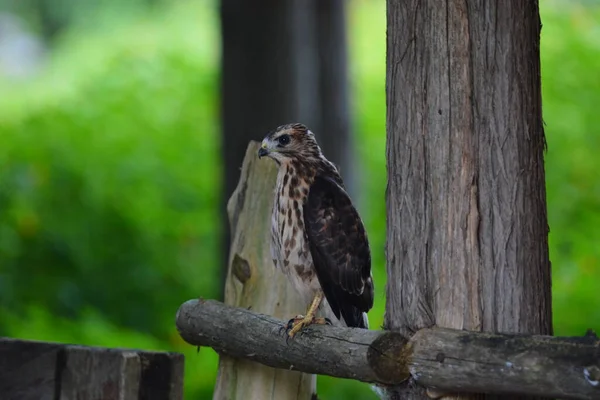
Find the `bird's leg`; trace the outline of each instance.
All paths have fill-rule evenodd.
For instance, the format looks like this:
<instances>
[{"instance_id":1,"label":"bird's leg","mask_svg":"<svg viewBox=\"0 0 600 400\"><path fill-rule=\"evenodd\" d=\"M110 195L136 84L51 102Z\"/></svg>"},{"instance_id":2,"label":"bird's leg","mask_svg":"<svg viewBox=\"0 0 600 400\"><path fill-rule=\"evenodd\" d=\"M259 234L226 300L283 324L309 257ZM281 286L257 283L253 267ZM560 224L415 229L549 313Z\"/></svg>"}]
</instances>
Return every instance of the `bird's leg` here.
<instances>
[{"instance_id":1,"label":"bird's leg","mask_svg":"<svg viewBox=\"0 0 600 400\"><path fill-rule=\"evenodd\" d=\"M319 291L315 296L310 306L307 311L306 315L302 318L298 318L299 316L290 321L292 326L292 327L288 334L291 338L302 329L307 326L311 324L327 324L327 320L324 318L315 318L315 314L323 298L323 292Z\"/></svg>"}]
</instances>

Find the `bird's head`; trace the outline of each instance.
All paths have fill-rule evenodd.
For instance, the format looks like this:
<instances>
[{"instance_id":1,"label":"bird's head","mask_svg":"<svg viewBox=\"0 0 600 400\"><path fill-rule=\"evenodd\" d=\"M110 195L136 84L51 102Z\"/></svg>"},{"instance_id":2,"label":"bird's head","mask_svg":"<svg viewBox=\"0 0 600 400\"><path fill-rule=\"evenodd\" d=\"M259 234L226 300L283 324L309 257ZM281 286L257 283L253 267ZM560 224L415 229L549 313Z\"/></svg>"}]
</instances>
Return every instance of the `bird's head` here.
<instances>
[{"instance_id":1,"label":"bird's head","mask_svg":"<svg viewBox=\"0 0 600 400\"><path fill-rule=\"evenodd\" d=\"M316 141L314 134L305 126L297 123L280 126L273 131L266 135L262 142L261 147L258 152L258 157L261 158L265 156L269 157L281 164L298 160L310 161L313 159L319 159L322 155L321 151Z\"/></svg>"}]
</instances>

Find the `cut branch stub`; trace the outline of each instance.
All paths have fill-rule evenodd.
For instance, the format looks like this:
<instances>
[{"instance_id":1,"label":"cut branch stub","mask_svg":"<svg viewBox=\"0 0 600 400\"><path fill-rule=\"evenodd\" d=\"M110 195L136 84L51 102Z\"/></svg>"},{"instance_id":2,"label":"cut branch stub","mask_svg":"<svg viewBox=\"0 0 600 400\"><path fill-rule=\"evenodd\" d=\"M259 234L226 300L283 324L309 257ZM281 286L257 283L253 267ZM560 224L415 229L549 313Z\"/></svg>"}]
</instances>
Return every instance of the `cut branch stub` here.
<instances>
[{"instance_id":1,"label":"cut branch stub","mask_svg":"<svg viewBox=\"0 0 600 400\"><path fill-rule=\"evenodd\" d=\"M395 384L406 380L410 375L407 361L412 355L412 347L406 345L406 341L401 334L396 332L384 331L384 333L378 336L371 344L367 353L367 361L369 365L373 370L381 383Z\"/></svg>"}]
</instances>

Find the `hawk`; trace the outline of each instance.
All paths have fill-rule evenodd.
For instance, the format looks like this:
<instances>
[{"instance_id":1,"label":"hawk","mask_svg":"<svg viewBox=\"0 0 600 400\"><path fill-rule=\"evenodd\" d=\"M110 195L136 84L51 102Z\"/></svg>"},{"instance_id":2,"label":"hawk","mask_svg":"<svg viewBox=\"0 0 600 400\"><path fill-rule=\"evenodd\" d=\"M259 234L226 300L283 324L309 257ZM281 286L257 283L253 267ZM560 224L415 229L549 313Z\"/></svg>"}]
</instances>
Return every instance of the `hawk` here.
<instances>
[{"instance_id":1,"label":"hawk","mask_svg":"<svg viewBox=\"0 0 600 400\"><path fill-rule=\"evenodd\" d=\"M335 165L325 158L312 132L304 125L297 123L281 126L265 136L257 157L269 157L277 163L278 171L272 213L271 236L271 253L275 266L285 274L308 307L306 316L299 315L289 321L287 334L292 337L303 328L311 324L333 323L337 325L368 329L367 313L373 306L374 294L369 243L363 223L346 190L342 179ZM318 312L325 317L315 317Z\"/></svg>"}]
</instances>

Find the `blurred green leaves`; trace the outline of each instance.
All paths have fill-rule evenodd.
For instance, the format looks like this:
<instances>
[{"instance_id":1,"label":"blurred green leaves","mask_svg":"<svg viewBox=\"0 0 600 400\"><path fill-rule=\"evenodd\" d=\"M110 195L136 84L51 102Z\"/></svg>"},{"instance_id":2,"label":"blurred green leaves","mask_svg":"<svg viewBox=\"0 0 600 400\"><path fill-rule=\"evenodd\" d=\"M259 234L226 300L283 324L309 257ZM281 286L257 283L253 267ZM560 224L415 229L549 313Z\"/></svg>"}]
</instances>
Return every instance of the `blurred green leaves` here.
<instances>
[{"instance_id":1,"label":"blurred green leaves","mask_svg":"<svg viewBox=\"0 0 600 400\"><path fill-rule=\"evenodd\" d=\"M220 200L221 173L217 116L217 72L215 16L210 7L182 2L179 6L115 23L111 30L73 31L55 51L47 74L29 84L3 82L1 86L0 117L0 335L105 346L174 350L186 353L188 391L204 398L209 397L216 374L216 354L207 348L199 354L179 338L173 323L176 310L184 300L200 296L214 297L220 292L218 273L221 225L215 210Z\"/></svg>"},{"instance_id":2,"label":"blurred green leaves","mask_svg":"<svg viewBox=\"0 0 600 400\"><path fill-rule=\"evenodd\" d=\"M566 2L551 2L544 10L542 36L542 56L543 104L548 150L546 158L546 174L550 236L550 252L553 268L553 310L556 335L580 335L588 328L600 329L600 303L598 296L600 281L600 161L597 156L600 146L600 115L598 111L600 98L600 5L586 7L576 3L566 7Z\"/></svg>"},{"instance_id":3,"label":"blurred green leaves","mask_svg":"<svg viewBox=\"0 0 600 400\"><path fill-rule=\"evenodd\" d=\"M187 37L194 35L199 43L211 42L205 25L202 30L190 23L186 32L180 29L181 18L168 21L179 9L163 17L166 23L156 24L149 21L132 21L113 36L69 39L69 54L55 65L45 79L21 90L7 85L3 101L14 100L0 111L3 144L0 150L0 261L2 265L0 298L7 309L15 310L37 302L58 315L77 317L80 309L91 306L110 316L113 321L123 326L164 336L173 331L172 318L183 298L217 295L217 275L206 271L218 265L219 231L221 227L214 210L220 199L220 175L216 113L216 61ZM196 7L196 12L209 18L208 13ZM68 85L66 90L51 90L60 85Z\"/></svg>"}]
</instances>

